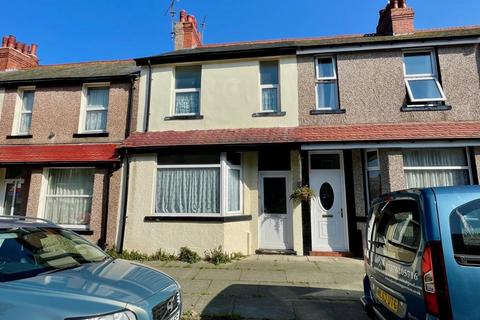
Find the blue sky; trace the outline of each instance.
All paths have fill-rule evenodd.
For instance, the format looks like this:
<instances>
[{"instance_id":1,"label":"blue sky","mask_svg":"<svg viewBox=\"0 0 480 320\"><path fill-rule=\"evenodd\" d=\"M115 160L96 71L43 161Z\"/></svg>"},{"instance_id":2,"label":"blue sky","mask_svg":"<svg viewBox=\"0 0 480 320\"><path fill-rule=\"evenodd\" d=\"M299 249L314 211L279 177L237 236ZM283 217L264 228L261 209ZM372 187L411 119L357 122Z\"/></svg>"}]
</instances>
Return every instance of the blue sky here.
<instances>
[{"instance_id":1,"label":"blue sky","mask_svg":"<svg viewBox=\"0 0 480 320\"><path fill-rule=\"evenodd\" d=\"M3 1L2 6L2 16L0 20L0 29L3 35L14 34L19 41L29 43L36 42L39 46L39 55L42 64L50 64L85 61L134 58L161 53L172 49L172 43L170 39L170 18L164 14L170 0L28 0L24 1ZM178 10L184 8L200 20L206 15L205 43L212 43L302 37L309 37L344 34L370 33L375 31L379 10L386 5L386 0L182 0L175 4ZM407 0L407 4L416 10L416 29L471 25L480 25L480 0Z\"/></svg>"}]
</instances>

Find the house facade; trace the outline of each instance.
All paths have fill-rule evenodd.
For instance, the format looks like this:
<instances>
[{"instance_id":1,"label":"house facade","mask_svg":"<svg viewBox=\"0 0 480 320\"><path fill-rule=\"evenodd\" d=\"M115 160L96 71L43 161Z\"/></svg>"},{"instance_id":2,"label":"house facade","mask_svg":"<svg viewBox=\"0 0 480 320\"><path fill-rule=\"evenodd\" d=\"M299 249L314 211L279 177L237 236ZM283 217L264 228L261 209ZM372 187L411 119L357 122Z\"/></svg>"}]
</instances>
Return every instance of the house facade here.
<instances>
[{"instance_id":1,"label":"house facade","mask_svg":"<svg viewBox=\"0 0 480 320\"><path fill-rule=\"evenodd\" d=\"M230 252L280 251L299 254L360 254L366 217L371 201L383 193L407 188L472 184L477 184L480 161L480 41L479 27L414 31L414 11L403 1L392 1L380 14L377 33L369 35L211 45L204 45L197 31L195 18L182 12L176 27L176 51L136 60L141 69L139 103L136 130L122 145L122 153L127 162L128 192L125 214L120 217L121 243L124 249L153 252L159 249L174 251L185 245L200 253L219 246ZM309 186L315 195L310 201L301 202L288 199L298 186Z\"/></svg>"},{"instance_id":2,"label":"house facade","mask_svg":"<svg viewBox=\"0 0 480 320\"><path fill-rule=\"evenodd\" d=\"M20 50L26 45L17 45L15 37L6 37L0 52L8 50L10 53L0 57L5 66L0 73L0 214L46 218L75 231L103 246L114 246L117 234L117 221L121 203L121 162L116 150L128 134L130 121L135 117L131 110L136 98L138 70L133 61L119 61L40 66L35 55L35 64L19 63L17 57L30 59L32 55L31 48Z\"/></svg>"}]
</instances>

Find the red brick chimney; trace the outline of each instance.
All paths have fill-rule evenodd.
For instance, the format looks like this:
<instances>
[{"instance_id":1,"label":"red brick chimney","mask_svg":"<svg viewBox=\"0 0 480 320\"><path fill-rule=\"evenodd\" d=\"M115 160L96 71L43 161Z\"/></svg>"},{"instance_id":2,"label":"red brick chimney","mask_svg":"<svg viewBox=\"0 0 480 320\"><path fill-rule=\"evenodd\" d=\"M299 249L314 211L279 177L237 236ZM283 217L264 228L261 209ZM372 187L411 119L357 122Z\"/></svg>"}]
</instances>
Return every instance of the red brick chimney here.
<instances>
[{"instance_id":1,"label":"red brick chimney","mask_svg":"<svg viewBox=\"0 0 480 320\"><path fill-rule=\"evenodd\" d=\"M377 28L377 35L394 35L409 34L414 32L414 10L406 5L406 0L390 0L386 8L380 11L380 17L379 22Z\"/></svg>"},{"instance_id":2,"label":"red brick chimney","mask_svg":"<svg viewBox=\"0 0 480 320\"><path fill-rule=\"evenodd\" d=\"M0 48L0 72L3 71L15 70L19 69L30 68L38 66L37 50L38 46L35 44L29 45L19 42L17 42L15 37L11 35L2 37L2 45Z\"/></svg>"},{"instance_id":3,"label":"red brick chimney","mask_svg":"<svg viewBox=\"0 0 480 320\"><path fill-rule=\"evenodd\" d=\"M202 46L202 39L201 35L198 30L198 27L196 19L193 15L188 15L186 11L182 10L180 13L180 17L179 21L175 25L175 50L184 49L192 49L197 47Z\"/></svg>"}]
</instances>

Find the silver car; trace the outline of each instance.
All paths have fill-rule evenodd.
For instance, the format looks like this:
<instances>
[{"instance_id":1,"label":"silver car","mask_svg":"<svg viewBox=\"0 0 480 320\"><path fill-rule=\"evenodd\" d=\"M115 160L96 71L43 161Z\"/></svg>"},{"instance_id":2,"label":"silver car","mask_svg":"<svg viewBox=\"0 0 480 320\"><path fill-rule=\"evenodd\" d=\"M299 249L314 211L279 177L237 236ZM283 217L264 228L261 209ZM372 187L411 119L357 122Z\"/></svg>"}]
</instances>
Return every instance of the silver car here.
<instances>
[{"instance_id":1,"label":"silver car","mask_svg":"<svg viewBox=\"0 0 480 320\"><path fill-rule=\"evenodd\" d=\"M159 271L133 262L112 258L99 248L73 232L62 228L46 220L26 217L2 216L0 222L0 319L5 320L131 320L180 320L182 307L180 289L176 281Z\"/></svg>"}]
</instances>

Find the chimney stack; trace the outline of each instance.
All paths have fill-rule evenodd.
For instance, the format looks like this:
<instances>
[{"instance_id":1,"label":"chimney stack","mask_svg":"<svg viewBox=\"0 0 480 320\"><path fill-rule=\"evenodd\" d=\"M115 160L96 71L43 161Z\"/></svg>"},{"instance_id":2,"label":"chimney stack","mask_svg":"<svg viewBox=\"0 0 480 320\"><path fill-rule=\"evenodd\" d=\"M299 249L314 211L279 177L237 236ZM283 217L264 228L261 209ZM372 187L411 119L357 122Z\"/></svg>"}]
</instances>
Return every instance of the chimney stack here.
<instances>
[{"instance_id":1,"label":"chimney stack","mask_svg":"<svg viewBox=\"0 0 480 320\"><path fill-rule=\"evenodd\" d=\"M406 0L390 0L385 9L380 11L380 15L379 22L377 28L377 35L396 35L409 34L414 32L414 11L411 7L407 7Z\"/></svg>"},{"instance_id":2,"label":"chimney stack","mask_svg":"<svg viewBox=\"0 0 480 320\"><path fill-rule=\"evenodd\" d=\"M196 19L193 15L188 15L186 11L182 10L180 13L180 17L179 21L175 25L175 50L186 49L191 49L202 46L202 39L201 35L198 30L198 25Z\"/></svg>"},{"instance_id":3,"label":"chimney stack","mask_svg":"<svg viewBox=\"0 0 480 320\"><path fill-rule=\"evenodd\" d=\"M19 69L30 68L38 66L38 62L37 51L38 47L36 44L28 45L22 42L18 42L14 36L10 35L2 37L2 45L0 48L0 72L3 71L15 70Z\"/></svg>"}]
</instances>

